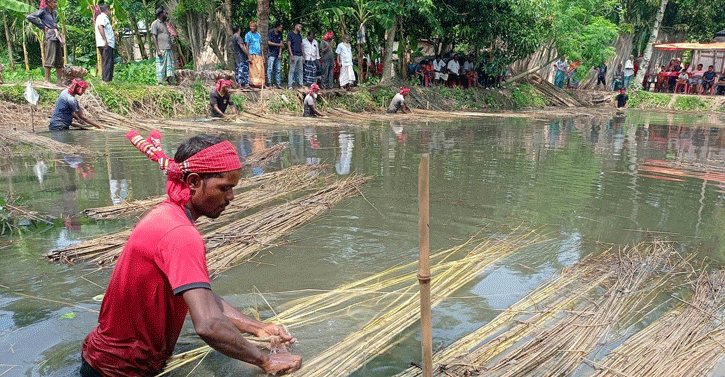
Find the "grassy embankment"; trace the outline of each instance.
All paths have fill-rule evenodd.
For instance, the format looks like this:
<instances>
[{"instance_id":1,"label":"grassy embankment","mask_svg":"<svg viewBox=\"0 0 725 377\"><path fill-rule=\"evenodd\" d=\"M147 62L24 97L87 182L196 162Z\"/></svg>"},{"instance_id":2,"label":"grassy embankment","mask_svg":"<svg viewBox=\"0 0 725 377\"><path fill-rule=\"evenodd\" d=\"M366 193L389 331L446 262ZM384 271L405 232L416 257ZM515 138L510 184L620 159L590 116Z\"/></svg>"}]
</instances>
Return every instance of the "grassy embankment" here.
<instances>
[{"instance_id":1,"label":"grassy embankment","mask_svg":"<svg viewBox=\"0 0 725 377\"><path fill-rule=\"evenodd\" d=\"M659 93L642 90L630 95L628 105L629 108L644 109L678 110L679 111L710 111L725 112L725 97L704 95L697 96L691 95L676 95L664 93Z\"/></svg>"},{"instance_id":2,"label":"grassy embankment","mask_svg":"<svg viewBox=\"0 0 725 377\"><path fill-rule=\"evenodd\" d=\"M123 82L105 85L95 78L90 78L91 86L84 96L93 97L107 109L122 115L134 114L146 117L165 118L194 116L207 113L209 89L199 83L188 87L174 87L136 84ZM544 107L548 105L546 99L531 86L523 84L508 89L476 90L443 87L427 88L415 87L409 98L412 107L428 108L434 110L469 111L492 109L514 109L534 107ZM398 87L369 86L360 88L348 93L323 93L318 105L323 111L329 107L340 108L352 112L381 112L386 110ZM239 107L267 113L282 113L297 114L303 111L297 92L286 90L265 91L262 101L258 93L233 92L232 100ZM18 86L0 86L0 100L20 105L28 105L23 96L25 85L18 82ZM39 106L52 110L58 95L59 89L35 88L40 95Z\"/></svg>"}]
</instances>

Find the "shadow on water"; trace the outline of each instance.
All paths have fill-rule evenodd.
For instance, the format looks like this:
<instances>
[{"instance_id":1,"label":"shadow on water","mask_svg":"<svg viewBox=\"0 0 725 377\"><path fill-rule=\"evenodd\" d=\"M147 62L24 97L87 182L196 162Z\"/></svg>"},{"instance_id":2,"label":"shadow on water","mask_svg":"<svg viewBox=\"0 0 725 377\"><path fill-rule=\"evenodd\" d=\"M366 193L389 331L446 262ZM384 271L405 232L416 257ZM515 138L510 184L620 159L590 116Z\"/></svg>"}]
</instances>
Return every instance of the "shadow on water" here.
<instances>
[{"instance_id":1,"label":"shadow on water","mask_svg":"<svg viewBox=\"0 0 725 377\"><path fill-rule=\"evenodd\" d=\"M629 112L626 116L567 119L476 119L451 122L407 124L403 122L373 123L367 128L308 127L257 133L227 133L222 136L235 144L242 158L282 141L290 146L271 166L246 170L245 175L255 175L297 164L327 164L338 177L360 172L377 177L362 190L364 196L348 200L289 236L290 242L260 254L255 261L232 269L213 282L214 289L232 303L268 318L273 313L253 291L258 288L276 310L293 300L417 259L417 168L420 153L431 154L431 250L439 250L458 245L483 228L523 225L550 235L552 241L515 254L484 273L434 310L434 344L445 346L488 321L565 266L570 266L596 250L597 243L621 245L657 236L683 241L685 250L697 250L703 257L723 262L725 246L725 212L722 205L725 188L725 133L721 119ZM63 219L51 230L3 239L0 251L0 364L17 365L11 373L42 376L74 374L82 339L95 325L97 315L72 306L77 304L97 311L99 304L90 298L103 293L111 272L85 265L67 266L46 263L41 257L46 251L130 227L137 219L95 222L78 215L84 209L162 194L165 188L162 173L131 146L121 133L84 131L57 134L58 141L85 146L101 155L85 156L38 151L5 159L9 162L0 166L0 189L19 199L29 209ZM359 308L340 318L295 329L299 343L294 350L309 359L342 339L351 328L362 326L378 310L374 307ZM415 328L401 334L400 343L387 353L374 359L354 375L388 376L404 369L421 354ZM220 375L259 375L255 370L218 354L206 358L196 372ZM201 344L187 325L180 338L179 349L190 349ZM168 133L163 142L169 154L189 133ZM12 295L11 290L56 301L50 302ZM76 312L75 319L60 319L66 312Z\"/></svg>"}]
</instances>

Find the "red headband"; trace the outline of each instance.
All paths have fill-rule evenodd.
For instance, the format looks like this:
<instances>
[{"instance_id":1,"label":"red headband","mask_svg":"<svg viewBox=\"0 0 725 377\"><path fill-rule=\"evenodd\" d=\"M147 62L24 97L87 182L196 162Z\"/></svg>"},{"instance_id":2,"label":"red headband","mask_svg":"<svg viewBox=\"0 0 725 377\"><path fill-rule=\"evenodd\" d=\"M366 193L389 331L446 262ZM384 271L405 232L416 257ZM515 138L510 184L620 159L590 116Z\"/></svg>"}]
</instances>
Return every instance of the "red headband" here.
<instances>
[{"instance_id":1,"label":"red headband","mask_svg":"<svg viewBox=\"0 0 725 377\"><path fill-rule=\"evenodd\" d=\"M216 84L215 88L217 91L217 92L221 91L222 88L227 87L231 87L232 83L230 80L223 79L219 79Z\"/></svg>"},{"instance_id":2,"label":"red headband","mask_svg":"<svg viewBox=\"0 0 725 377\"><path fill-rule=\"evenodd\" d=\"M79 89L88 87L88 85L86 81L80 80L76 78L77 79L73 79L68 90L69 94L73 95L78 94L79 90Z\"/></svg>"},{"instance_id":3,"label":"red headband","mask_svg":"<svg viewBox=\"0 0 725 377\"><path fill-rule=\"evenodd\" d=\"M410 89L409 88L405 88L401 87L399 92L400 94L404 94L410 92Z\"/></svg>"},{"instance_id":4,"label":"red headband","mask_svg":"<svg viewBox=\"0 0 725 377\"><path fill-rule=\"evenodd\" d=\"M328 31L323 38L323 39L327 41L331 40L334 36L334 33L332 31Z\"/></svg>"},{"instance_id":5,"label":"red headband","mask_svg":"<svg viewBox=\"0 0 725 377\"><path fill-rule=\"evenodd\" d=\"M313 93L316 91L320 90L320 88L318 84L315 83L310 86L310 92Z\"/></svg>"},{"instance_id":6,"label":"red headband","mask_svg":"<svg viewBox=\"0 0 725 377\"><path fill-rule=\"evenodd\" d=\"M200 173L218 173L236 170L241 168L241 163L234 147L229 141L224 141L206 148L179 164L166 156L160 144L161 134L157 131L152 131L148 139L144 139L137 131L130 131L126 136L133 145L153 161L158 162L160 169L165 171L167 175L167 193L172 202L183 205L189 201L191 194L189 188L183 180L184 174L189 172Z\"/></svg>"}]
</instances>

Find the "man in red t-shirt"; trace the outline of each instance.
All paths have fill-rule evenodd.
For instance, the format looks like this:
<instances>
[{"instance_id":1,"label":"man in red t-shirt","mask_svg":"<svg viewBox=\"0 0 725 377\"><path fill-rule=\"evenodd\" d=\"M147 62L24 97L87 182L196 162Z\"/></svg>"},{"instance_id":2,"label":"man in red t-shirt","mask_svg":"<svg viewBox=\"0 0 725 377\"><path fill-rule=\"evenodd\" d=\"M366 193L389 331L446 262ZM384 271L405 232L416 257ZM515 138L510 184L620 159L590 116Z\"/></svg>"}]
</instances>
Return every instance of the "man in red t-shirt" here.
<instances>
[{"instance_id":1,"label":"man in red t-shirt","mask_svg":"<svg viewBox=\"0 0 725 377\"><path fill-rule=\"evenodd\" d=\"M234 197L233 190L241 177L241 165L234 147L228 141L222 142L217 137L205 135L195 136L181 144L172 162L158 149L136 134L132 142L167 171L169 198L147 214L133 230L113 272L101 308L98 325L83 342L81 376L152 376L161 371L173 350L188 312L198 335L212 347L226 355L258 366L268 373L287 372L300 367L302 357L286 353L264 354L242 337L242 331L263 338L273 337L274 342L289 344L293 339L281 326L260 322L243 315L211 290L205 255L205 245L193 222L201 216L217 218Z\"/></svg>"}]
</instances>

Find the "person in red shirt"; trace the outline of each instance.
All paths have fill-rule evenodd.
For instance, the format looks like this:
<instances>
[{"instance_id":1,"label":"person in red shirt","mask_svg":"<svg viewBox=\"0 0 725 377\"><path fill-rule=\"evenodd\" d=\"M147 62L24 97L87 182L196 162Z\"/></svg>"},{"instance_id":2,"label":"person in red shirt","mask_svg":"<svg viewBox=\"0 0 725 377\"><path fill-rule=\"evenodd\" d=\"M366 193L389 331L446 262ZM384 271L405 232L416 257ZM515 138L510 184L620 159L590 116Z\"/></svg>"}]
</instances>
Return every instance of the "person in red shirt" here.
<instances>
[{"instance_id":1,"label":"person in red shirt","mask_svg":"<svg viewBox=\"0 0 725 377\"><path fill-rule=\"evenodd\" d=\"M300 367L302 357L288 353L265 354L249 343L241 334L247 333L272 340L273 344L289 344L295 340L280 326L257 321L242 314L212 291L206 263L204 242L194 224L199 217L217 218L234 197L233 190L241 176L241 163L233 145L214 136L198 135L183 142L172 160L167 158L160 147L160 135L155 130L147 140L133 131L126 136L167 173L167 200L148 213L133 230L113 272L99 313L99 324L85 339L82 350L81 376L153 376L160 372L173 351L188 312L196 333L213 348L226 355L258 366L268 373L285 373Z\"/></svg>"}]
</instances>

